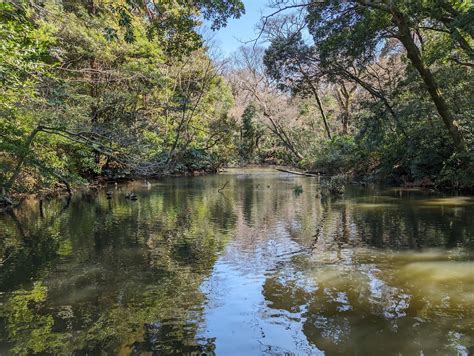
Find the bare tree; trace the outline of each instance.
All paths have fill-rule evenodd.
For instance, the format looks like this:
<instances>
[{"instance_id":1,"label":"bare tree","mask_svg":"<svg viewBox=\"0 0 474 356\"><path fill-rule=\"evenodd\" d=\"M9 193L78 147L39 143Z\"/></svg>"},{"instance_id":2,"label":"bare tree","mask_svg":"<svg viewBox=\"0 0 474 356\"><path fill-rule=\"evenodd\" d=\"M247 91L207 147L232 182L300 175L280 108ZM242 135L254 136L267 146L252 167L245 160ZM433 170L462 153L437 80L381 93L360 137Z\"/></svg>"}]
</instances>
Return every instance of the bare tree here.
<instances>
[{"instance_id":1,"label":"bare tree","mask_svg":"<svg viewBox=\"0 0 474 356\"><path fill-rule=\"evenodd\" d=\"M241 103L256 102L265 120L265 123L268 128L291 153L296 161L300 161L303 157L289 133L287 128L291 126L289 120L294 116L294 109L288 105L289 97L278 89L275 84L265 73L264 66L262 61L264 50L258 47L241 47L238 53L234 56L233 69L227 76L234 90L241 98Z\"/></svg>"}]
</instances>

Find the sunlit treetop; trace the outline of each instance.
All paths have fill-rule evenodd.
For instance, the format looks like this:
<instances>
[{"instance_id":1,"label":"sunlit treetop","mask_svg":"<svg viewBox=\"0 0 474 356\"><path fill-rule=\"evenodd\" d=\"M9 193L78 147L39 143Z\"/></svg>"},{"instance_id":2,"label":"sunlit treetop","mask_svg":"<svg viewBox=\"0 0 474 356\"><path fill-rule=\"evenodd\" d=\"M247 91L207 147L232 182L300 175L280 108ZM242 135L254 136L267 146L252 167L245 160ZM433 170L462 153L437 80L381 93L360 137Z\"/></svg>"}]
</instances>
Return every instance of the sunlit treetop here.
<instances>
[{"instance_id":1,"label":"sunlit treetop","mask_svg":"<svg viewBox=\"0 0 474 356\"><path fill-rule=\"evenodd\" d=\"M116 13L119 19L117 26L104 29L104 33L111 39L115 36L118 28L125 29L124 38L127 42L133 42L135 38L133 24L135 16L147 18L149 23L148 32L149 38L162 44L166 53L172 56L178 56L197 49L202 46L202 39L197 30L200 25L205 21L209 22L212 30L217 30L225 26L229 18L239 18L245 11L242 0L119 0L64 0L54 3L61 7L67 12L73 13L80 18L84 19L96 16L100 17L112 13ZM45 15L49 2L46 0L29 2L21 0L13 1L14 6L19 10L29 9L39 17Z\"/></svg>"}]
</instances>

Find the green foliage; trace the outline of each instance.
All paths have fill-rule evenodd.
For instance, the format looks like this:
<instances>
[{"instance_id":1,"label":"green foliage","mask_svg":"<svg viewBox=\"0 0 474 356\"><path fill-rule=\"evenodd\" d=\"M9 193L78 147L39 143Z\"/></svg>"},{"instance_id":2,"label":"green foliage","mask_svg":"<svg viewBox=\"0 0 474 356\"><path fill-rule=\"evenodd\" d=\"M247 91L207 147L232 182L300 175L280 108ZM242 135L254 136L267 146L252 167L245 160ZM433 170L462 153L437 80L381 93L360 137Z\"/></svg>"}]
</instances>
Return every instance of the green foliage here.
<instances>
[{"instance_id":1,"label":"green foliage","mask_svg":"<svg viewBox=\"0 0 474 356\"><path fill-rule=\"evenodd\" d=\"M474 186L474 169L472 165L466 167L466 162L474 162L474 155L471 153L469 157L459 157L459 155L455 153L447 160L443 162L443 166L441 172L437 176L435 182L439 187L452 188L464 190L472 189Z\"/></svg>"},{"instance_id":2,"label":"green foliage","mask_svg":"<svg viewBox=\"0 0 474 356\"><path fill-rule=\"evenodd\" d=\"M180 162L175 168L174 173L207 172L216 172L218 168L222 165L222 161L220 161L218 156L210 153L208 151L201 149L189 149L183 153L183 157Z\"/></svg>"},{"instance_id":3,"label":"green foliage","mask_svg":"<svg viewBox=\"0 0 474 356\"><path fill-rule=\"evenodd\" d=\"M272 78L276 80L280 89L285 91L289 91L293 94L301 94L305 95L310 90L308 87L308 79L314 76L317 69L311 61L311 47L304 43L301 33L298 32L288 37L279 36L273 39L270 46L265 52L263 60L267 74Z\"/></svg>"},{"instance_id":4,"label":"green foliage","mask_svg":"<svg viewBox=\"0 0 474 356\"><path fill-rule=\"evenodd\" d=\"M336 60L341 60L347 65L351 65L354 60L363 63L370 60L374 57L376 48L380 41L386 34L385 32L390 25L390 15L376 10L370 7L358 6L356 1L344 2L330 0L326 0L316 6L309 8L307 21L311 35L315 40L322 63L327 65Z\"/></svg>"},{"instance_id":5,"label":"green foliage","mask_svg":"<svg viewBox=\"0 0 474 356\"><path fill-rule=\"evenodd\" d=\"M334 174L372 175L384 180L399 183L426 180L444 185L469 187L470 158L474 141L473 117L474 107L469 94L472 87L472 3L462 2L441 4L433 1L395 3L389 6L364 5L355 0L346 2L325 0L308 7L305 20L314 41L309 45L293 26L282 26L273 39L262 60L268 74L299 113L285 113L291 125L278 118L276 133L269 134L262 123L267 119L250 104L241 118L241 128L228 114L234 104L233 93L210 58L196 29L202 19L210 21L214 29L224 26L228 18L237 18L245 11L240 0L162 1L146 5L140 1L123 1L45 0L38 4L23 1L0 3L0 169L0 183L6 193L40 191L68 182L78 184L104 176L121 177L214 171L225 163L239 160L260 163L298 163L302 167ZM403 30L407 30L417 41L419 59L432 78L448 109L443 111L428 92L426 79L401 40ZM318 116L327 116L329 141L324 137ZM308 94L321 96L317 111ZM467 160L464 164L457 164L460 156ZM448 123L443 112L449 112ZM346 120L341 130L340 119Z\"/></svg>"},{"instance_id":6,"label":"green foliage","mask_svg":"<svg viewBox=\"0 0 474 356\"><path fill-rule=\"evenodd\" d=\"M306 9L305 23L313 40L310 44L304 41L300 29L301 24L290 15L279 20L281 31L270 31L271 46L265 51L264 62L268 75L278 83L280 89L304 100L312 83L316 89L321 82L325 97L323 104L332 132L342 125L333 119L343 118L350 121L351 133L347 132L347 126L329 141L319 135L317 140L306 139L307 145L302 145L303 158L300 163L305 168L332 174L346 173L375 178L387 183L423 183L472 189L472 149L474 145L473 106L470 93L473 82L472 61L474 53L472 21L466 20L473 15L474 7L470 2L374 2L326 0L310 4ZM303 138L317 131L309 121L297 131L295 142L303 143ZM350 84L355 88L351 93L348 89ZM302 111L301 116L309 116Z\"/></svg>"},{"instance_id":7,"label":"green foliage","mask_svg":"<svg viewBox=\"0 0 474 356\"><path fill-rule=\"evenodd\" d=\"M226 24L227 18L240 16L244 9L239 0L202 1L193 3L164 1L144 7L143 2L79 1L68 0L62 3L46 0L34 6L26 2L0 4L0 33L2 40L0 51L0 78L2 85L0 99L0 183L6 191L27 192L53 187L59 182L80 183L108 173L113 176L160 174L176 171L175 166L184 166L186 170L214 170L233 154L234 123L226 117L233 101L231 92L209 58L196 28L201 16L211 21L216 29ZM193 162L202 158L204 162Z\"/></svg>"},{"instance_id":8,"label":"green foliage","mask_svg":"<svg viewBox=\"0 0 474 356\"><path fill-rule=\"evenodd\" d=\"M293 188L293 193L298 196L299 195L303 193L303 187L300 185L295 185Z\"/></svg>"},{"instance_id":9,"label":"green foliage","mask_svg":"<svg viewBox=\"0 0 474 356\"><path fill-rule=\"evenodd\" d=\"M315 170L320 170L326 173L332 174L336 174L349 171L353 169L357 169L357 162L359 151L359 149L353 137L347 136L337 136L332 140L328 140L314 146L312 150L308 153L310 158L302 162L305 165L310 169Z\"/></svg>"},{"instance_id":10,"label":"green foliage","mask_svg":"<svg viewBox=\"0 0 474 356\"><path fill-rule=\"evenodd\" d=\"M47 287L43 286L41 282L36 282L30 291L24 290L19 290L8 300L6 308L2 307L2 318L6 318L6 325L8 325L8 338L15 341L15 346L12 350L15 354L26 355L33 353L52 352L57 352L61 350L65 335L53 331L54 321L53 316L48 314L38 313L38 310L46 300L47 296Z\"/></svg>"},{"instance_id":11,"label":"green foliage","mask_svg":"<svg viewBox=\"0 0 474 356\"><path fill-rule=\"evenodd\" d=\"M249 104L245 109L242 116L241 137L241 142L239 148L240 157L246 161L251 161L254 157L256 147L257 131L255 124L253 120L256 114L256 108L253 104Z\"/></svg>"},{"instance_id":12,"label":"green foliage","mask_svg":"<svg viewBox=\"0 0 474 356\"><path fill-rule=\"evenodd\" d=\"M345 185L347 181L347 177L345 175L341 174L339 175L332 176L327 180L323 181L321 185L322 187L323 192L335 196L339 196L344 194L345 190Z\"/></svg>"}]
</instances>

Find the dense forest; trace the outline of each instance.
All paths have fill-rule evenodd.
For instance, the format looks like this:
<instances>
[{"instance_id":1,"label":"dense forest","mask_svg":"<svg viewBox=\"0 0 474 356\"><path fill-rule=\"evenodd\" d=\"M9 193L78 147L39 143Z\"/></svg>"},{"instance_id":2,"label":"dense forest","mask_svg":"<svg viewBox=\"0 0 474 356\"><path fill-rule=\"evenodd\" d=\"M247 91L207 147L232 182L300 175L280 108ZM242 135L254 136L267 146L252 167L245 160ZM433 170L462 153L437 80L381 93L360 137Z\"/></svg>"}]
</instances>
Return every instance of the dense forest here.
<instances>
[{"instance_id":1,"label":"dense forest","mask_svg":"<svg viewBox=\"0 0 474 356\"><path fill-rule=\"evenodd\" d=\"M272 11L261 19L255 40L229 58L214 56L212 43L201 26L205 22L212 32L224 26L230 18L240 18L245 10L241 0L143 0L45 0L27 1L17 0L0 3L0 152L2 203L9 204L17 194L72 190L82 185L127 179L213 172L226 165L265 164L285 164L309 171L386 183L472 190L474 186L473 56L474 6L469 0L421 1L290 1L272 0L269 5Z\"/></svg>"}]
</instances>

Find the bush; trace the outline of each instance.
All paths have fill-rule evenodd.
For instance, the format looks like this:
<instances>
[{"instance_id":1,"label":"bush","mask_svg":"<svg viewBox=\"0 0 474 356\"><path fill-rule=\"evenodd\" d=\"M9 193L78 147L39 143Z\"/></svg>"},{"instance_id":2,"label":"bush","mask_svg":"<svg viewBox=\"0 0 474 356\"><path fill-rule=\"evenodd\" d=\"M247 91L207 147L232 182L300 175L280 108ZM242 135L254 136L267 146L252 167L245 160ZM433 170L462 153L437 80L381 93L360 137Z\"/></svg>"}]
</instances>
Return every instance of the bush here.
<instances>
[{"instance_id":1,"label":"bush","mask_svg":"<svg viewBox=\"0 0 474 356\"><path fill-rule=\"evenodd\" d=\"M343 195L345 191L345 187L347 179L348 178L344 175L341 174L333 176L328 180L322 182L322 187L323 191L327 194L338 196L339 195Z\"/></svg>"},{"instance_id":2,"label":"bush","mask_svg":"<svg viewBox=\"0 0 474 356\"><path fill-rule=\"evenodd\" d=\"M303 162L307 169L321 171L330 174L337 174L346 173L354 169L357 165L359 150L353 138L348 136L338 136L330 140L326 141L314 148L307 158Z\"/></svg>"},{"instance_id":3,"label":"bush","mask_svg":"<svg viewBox=\"0 0 474 356\"><path fill-rule=\"evenodd\" d=\"M200 171L209 172L214 172L223 164L217 155L210 153L205 150L201 149L188 149L183 155L183 157L179 164L185 171L192 172Z\"/></svg>"},{"instance_id":4,"label":"bush","mask_svg":"<svg viewBox=\"0 0 474 356\"><path fill-rule=\"evenodd\" d=\"M441 188L454 188L459 190L474 191L474 152L461 157L459 154L454 154L447 160L443 163L443 167L439 175L435 181L436 185Z\"/></svg>"}]
</instances>

